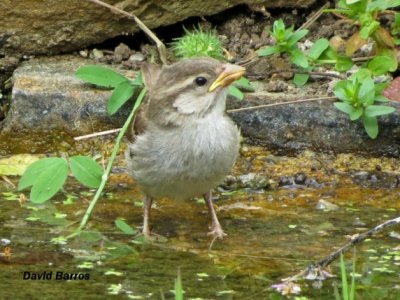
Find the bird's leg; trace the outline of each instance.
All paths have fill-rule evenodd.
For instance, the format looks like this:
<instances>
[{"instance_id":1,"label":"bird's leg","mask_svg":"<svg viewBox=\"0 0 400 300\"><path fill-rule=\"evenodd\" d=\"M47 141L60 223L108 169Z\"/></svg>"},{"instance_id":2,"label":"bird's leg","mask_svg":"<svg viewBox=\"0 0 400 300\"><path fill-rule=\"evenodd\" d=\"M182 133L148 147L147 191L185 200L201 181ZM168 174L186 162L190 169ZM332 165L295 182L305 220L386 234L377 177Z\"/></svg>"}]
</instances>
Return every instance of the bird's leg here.
<instances>
[{"instance_id":1,"label":"bird's leg","mask_svg":"<svg viewBox=\"0 0 400 300\"><path fill-rule=\"evenodd\" d=\"M207 234L214 237L214 239L218 238L222 239L223 237L227 235L223 230L220 224L213 205L212 197L212 193L211 191L206 194L203 195L203 196L205 200L210 214L212 219L211 231Z\"/></svg>"},{"instance_id":2,"label":"bird's leg","mask_svg":"<svg viewBox=\"0 0 400 300\"><path fill-rule=\"evenodd\" d=\"M149 237L150 235L149 221L150 217L150 212L152 204L152 199L150 196L146 195L143 201L144 203L143 225L143 227L142 232L144 236Z\"/></svg>"}]
</instances>

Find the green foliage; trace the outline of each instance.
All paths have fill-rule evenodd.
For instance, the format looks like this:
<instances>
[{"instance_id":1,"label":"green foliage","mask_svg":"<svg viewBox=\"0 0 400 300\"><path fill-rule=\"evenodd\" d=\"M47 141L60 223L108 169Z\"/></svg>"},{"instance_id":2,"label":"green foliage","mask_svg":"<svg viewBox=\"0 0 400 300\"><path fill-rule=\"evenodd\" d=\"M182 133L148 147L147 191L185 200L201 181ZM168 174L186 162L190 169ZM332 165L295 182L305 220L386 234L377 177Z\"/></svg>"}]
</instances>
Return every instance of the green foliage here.
<instances>
[{"instance_id":1,"label":"green foliage","mask_svg":"<svg viewBox=\"0 0 400 300\"><path fill-rule=\"evenodd\" d=\"M347 275L346 266L343 258L343 254L341 254L340 257L340 268L341 274L342 292L342 296L340 296L339 292L336 286L335 287L334 291L336 300L355 300L355 257L353 257L352 273L352 277L350 285L350 288L347 279Z\"/></svg>"},{"instance_id":2,"label":"green foliage","mask_svg":"<svg viewBox=\"0 0 400 300\"><path fill-rule=\"evenodd\" d=\"M68 166L67 161L63 158L45 158L35 162L28 167L21 178L18 185L18 190L22 190L31 186L30 198L33 203L42 203L46 201L56 194L64 184L68 174Z\"/></svg>"},{"instance_id":3,"label":"green foliage","mask_svg":"<svg viewBox=\"0 0 400 300\"><path fill-rule=\"evenodd\" d=\"M133 228L122 219L120 218L119 218L115 220L115 224L117 228L123 232L125 234L129 235L133 235L138 234L138 230L137 230L134 228Z\"/></svg>"},{"instance_id":4,"label":"green foliage","mask_svg":"<svg viewBox=\"0 0 400 300\"><path fill-rule=\"evenodd\" d=\"M181 273L179 269L178 270L177 278L175 280L174 290L175 296L175 300L183 300L183 290L181 277Z\"/></svg>"},{"instance_id":5,"label":"green foliage","mask_svg":"<svg viewBox=\"0 0 400 300\"><path fill-rule=\"evenodd\" d=\"M361 69L360 71L354 74L347 80L339 81L334 88L334 95L342 102L337 102L334 104L337 109L349 115L350 119L353 121L360 119L363 123L365 129L368 135L373 139L377 137L378 133L378 123L376 117L391 113L396 110L392 107L373 104L376 102L386 102L389 100L381 95L384 85L380 84L375 84L368 69Z\"/></svg>"},{"instance_id":6,"label":"green foliage","mask_svg":"<svg viewBox=\"0 0 400 300\"><path fill-rule=\"evenodd\" d=\"M392 49L394 46L394 41L392 35L385 29L381 25L378 19L379 13L391 8L396 7L400 5L400 1L398 0L340 0L337 5L338 9L325 10L329 12L335 12L344 15L351 20L352 20L355 25L359 26L359 30L350 38L346 45L346 53L349 57L362 46L367 43L367 38L372 38L375 42L379 52L382 49Z\"/></svg>"},{"instance_id":7,"label":"green foliage","mask_svg":"<svg viewBox=\"0 0 400 300\"><path fill-rule=\"evenodd\" d=\"M20 180L18 186L18 190L22 190L31 187L30 200L34 203L42 203L48 200L52 197L63 187L68 175L68 163L66 159L53 157L39 160L31 164L26 170ZM76 179L85 185L91 187L98 187L102 174L102 169L94 160L88 157L80 156L74 156L70 158L69 163L71 170Z\"/></svg>"},{"instance_id":8,"label":"green foliage","mask_svg":"<svg viewBox=\"0 0 400 300\"><path fill-rule=\"evenodd\" d=\"M262 48L258 51L258 56L268 56L274 54L280 54L285 53L289 56L292 63L300 67L304 68L308 68L308 61L304 53L298 48L297 43L300 40L308 33L308 29L303 29L295 32L293 26L286 28L284 23L282 19L276 20L273 25L273 29L270 33L275 40L275 45Z\"/></svg>"},{"instance_id":9,"label":"green foliage","mask_svg":"<svg viewBox=\"0 0 400 300\"><path fill-rule=\"evenodd\" d=\"M400 13L395 13L394 21L391 28L391 33L393 37L394 35L394 42L396 46L400 45Z\"/></svg>"},{"instance_id":10,"label":"green foliage","mask_svg":"<svg viewBox=\"0 0 400 300\"><path fill-rule=\"evenodd\" d=\"M90 157L84 156L72 156L69 161L70 168L73 174L77 180L86 186L93 188L97 188L100 184L103 171L99 164Z\"/></svg>"},{"instance_id":11,"label":"green foliage","mask_svg":"<svg viewBox=\"0 0 400 300\"><path fill-rule=\"evenodd\" d=\"M124 104L133 96L137 88L142 87L143 85L141 74L138 75L135 80L131 80L120 74L111 69L96 65L88 65L79 68L76 73L76 76L80 79L85 81L89 83L108 88L114 88L113 92L107 104L107 112L111 115L117 112L121 107Z\"/></svg>"},{"instance_id":12,"label":"green foliage","mask_svg":"<svg viewBox=\"0 0 400 300\"><path fill-rule=\"evenodd\" d=\"M212 57L220 60L224 59L222 43L219 39L214 31L203 31L200 26L190 31L184 28L185 33L182 37L174 39L174 41L172 44L172 49L176 57L181 58L181 59L186 58L206 56Z\"/></svg>"}]
</instances>

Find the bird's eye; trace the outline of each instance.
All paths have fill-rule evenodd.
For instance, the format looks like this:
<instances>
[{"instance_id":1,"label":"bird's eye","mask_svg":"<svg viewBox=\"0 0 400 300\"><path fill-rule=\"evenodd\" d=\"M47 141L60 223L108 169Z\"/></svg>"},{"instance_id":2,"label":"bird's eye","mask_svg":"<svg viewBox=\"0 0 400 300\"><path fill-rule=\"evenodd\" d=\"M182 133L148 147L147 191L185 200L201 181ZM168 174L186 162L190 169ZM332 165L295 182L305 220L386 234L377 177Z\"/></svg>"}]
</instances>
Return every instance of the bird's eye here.
<instances>
[{"instance_id":1,"label":"bird's eye","mask_svg":"<svg viewBox=\"0 0 400 300\"><path fill-rule=\"evenodd\" d=\"M199 86L203 86L207 83L207 79L204 77L200 76L195 78L195 83Z\"/></svg>"}]
</instances>

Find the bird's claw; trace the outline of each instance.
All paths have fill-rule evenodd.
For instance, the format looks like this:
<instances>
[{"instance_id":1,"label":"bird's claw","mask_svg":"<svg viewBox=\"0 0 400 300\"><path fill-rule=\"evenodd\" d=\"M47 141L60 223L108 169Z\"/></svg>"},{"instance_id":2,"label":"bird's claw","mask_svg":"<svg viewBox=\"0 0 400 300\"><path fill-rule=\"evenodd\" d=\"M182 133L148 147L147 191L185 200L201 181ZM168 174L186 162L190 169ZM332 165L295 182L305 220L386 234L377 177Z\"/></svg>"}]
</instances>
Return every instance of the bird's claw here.
<instances>
[{"instance_id":1,"label":"bird's claw","mask_svg":"<svg viewBox=\"0 0 400 300\"><path fill-rule=\"evenodd\" d=\"M218 239L222 239L227 235L220 226L214 226L210 229L212 230L206 235L211 236L215 239L220 238Z\"/></svg>"}]
</instances>

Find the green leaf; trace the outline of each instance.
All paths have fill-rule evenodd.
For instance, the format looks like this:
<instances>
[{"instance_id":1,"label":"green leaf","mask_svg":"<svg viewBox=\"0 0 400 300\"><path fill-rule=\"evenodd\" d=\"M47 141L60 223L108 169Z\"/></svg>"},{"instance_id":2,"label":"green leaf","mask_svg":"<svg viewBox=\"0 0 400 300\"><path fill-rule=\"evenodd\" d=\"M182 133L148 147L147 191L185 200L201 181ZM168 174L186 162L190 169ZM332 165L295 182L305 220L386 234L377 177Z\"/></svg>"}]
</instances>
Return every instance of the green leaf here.
<instances>
[{"instance_id":1,"label":"green leaf","mask_svg":"<svg viewBox=\"0 0 400 300\"><path fill-rule=\"evenodd\" d=\"M258 56L267 56L281 52L280 51L280 47L278 46L271 46L263 48L258 51Z\"/></svg>"},{"instance_id":2,"label":"green leaf","mask_svg":"<svg viewBox=\"0 0 400 300\"><path fill-rule=\"evenodd\" d=\"M72 156L69 161L70 167L73 174L77 180L86 186L93 188L97 188L100 185L103 173L103 171L100 165L90 157L84 156Z\"/></svg>"},{"instance_id":3,"label":"green leaf","mask_svg":"<svg viewBox=\"0 0 400 300\"><path fill-rule=\"evenodd\" d=\"M184 299L183 294L184 294L183 289L181 277L180 271L178 268L178 272L176 280L175 278L174 290L175 296L175 300L182 300Z\"/></svg>"},{"instance_id":4,"label":"green leaf","mask_svg":"<svg viewBox=\"0 0 400 300\"><path fill-rule=\"evenodd\" d=\"M126 102L133 96L135 89L135 87L128 81L124 81L126 82L121 82L114 90L107 104L107 112L111 115L117 112L120 108Z\"/></svg>"},{"instance_id":5,"label":"green leaf","mask_svg":"<svg viewBox=\"0 0 400 300\"><path fill-rule=\"evenodd\" d=\"M43 174L50 167L55 164L61 163L60 162L60 160L65 161L64 159L60 158L45 158L36 161L29 165L22 176L18 184L18 190L20 191L30 186L34 185L37 180L41 174Z\"/></svg>"},{"instance_id":6,"label":"green leaf","mask_svg":"<svg viewBox=\"0 0 400 300\"><path fill-rule=\"evenodd\" d=\"M294 75L293 82L298 86L302 86L306 84L310 76L309 74L301 74L297 73Z\"/></svg>"},{"instance_id":7,"label":"green leaf","mask_svg":"<svg viewBox=\"0 0 400 300\"><path fill-rule=\"evenodd\" d=\"M360 118L362 115L364 111L364 109L360 107L361 108L358 108L354 109L354 110L350 115L351 122L352 121L354 121Z\"/></svg>"},{"instance_id":8,"label":"green leaf","mask_svg":"<svg viewBox=\"0 0 400 300\"><path fill-rule=\"evenodd\" d=\"M290 52L291 62L294 64L303 68L307 68L308 66L308 61L306 57L302 51L298 49L295 49Z\"/></svg>"},{"instance_id":9,"label":"green leaf","mask_svg":"<svg viewBox=\"0 0 400 300\"><path fill-rule=\"evenodd\" d=\"M370 138L374 139L377 137L379 129L378 128L378 123L376 117L370 117L364 116L362 120L363 120L363 124L365 129L367 133Z\"/></svg>"},{"instance_id":10,"label":"green leaf","mask_svg":"<svg viewBox=\"0 0 400 300\"><path fill-rule=\"evenodd\" d=\"M117 228L123 232L125 234L129 235L133 235L138 233L138 230L137 230L133 228L124 221L123 219L119 218L115 220L115 224Z\"/></svg>"},{"instance_id":11,"label":"green leaf","mask_svg":"<svg viewBox=\"0 0 400 300\"><path fill-rule=\"evenodd\" d=\"M321 55L329 46L329 42L327 39L323 38L318 40L317 40L310 49L308 55L308 57L312 59L313 60L317 60Z\"/></svg>"},{"instance_id":12,"label":"green leaf","mask_svg":"<svg viewBox=\"0 0 400 300\"><path fill-rule=\"evenodd\" d=\"M248 92L254 92L255 90L253 86L251 84L249 80L245 77L241 77L240 79L235 81L233 84L233 85L241 90Z\"/></svg>"},{"instance_id":13,"label":"green leaf","mask_svg":"<svg viewBox=\"0 0 400 300\"><path fill-rule=\"evenodd\" d=\"M377 76L388 73L392 67L392 60L390 57L386 56L375 56L368 64L368 69L371 70L372 74L376 76Z\"/></svg>"},{"instance_id":14,"label":"green leaf","mask_svg":"<svg viewBox=\"0 0 400 300\"><path fill-rule=\"evenodd\" d=\"M230 95L236 98L241 101L242 100L244 99L244 95L238 88L233 85L231 85L231 87L230 85L228 89L229 91L229 95Z\"/></svg>"},{"instance_id":15,"label":"green leaf","mask_svg":"<svg viewBox=\"0 0 400 300\"><path fill-rule=\"evenodd\" d=\"M335 69L340 72L344 72L350 69L354 64L351 58L344 56L340 56L338 55L336 59Z\"/></svg>"},{"instance_id":16,"label":"green leaf","mask_svg":"<svg viewBox=\"0 0 400 300\"><path fill-rule=\"evenodd\" d=\"M337 109L347 114L352 115L355 110L355 108L349 104L344 102L335 102L334 105Z\"/></svg>"},{"instance_id":17,"label":"green leaf","mask_svg":"<svg viewBox=\"0 0 400 300\"><path fill-rule=\"evenodd\" d=\"M32 185L30 196L31 201L35 203L42 203L48 200L58 192L64 184L68 175L68 165L65 159L61 158L45 158L47 159L40 160L31 165L24 174L21 179L19 189L22 189L28 186ZM35 175L35 179L31 177Z\"/></svg>"},{"instance_id":18,"label":"green leaf","mask_svg":"<svg viewBox=\"0 0 400 300\"><path fill-rule=\"evenodd\" d=\"M363 80L358 94L358 98L363 102L368 104L372 104L374 102L375 96L375 87L373 79L370 77L368 77Z\"/></svg>"},{"instance_id":19,"label":"green leaf","mask_svg":"<svg viewBox=\"0 0 400 300\"><path fill-rule=\"evenodd\" d=\"M351 100L349 97L347 89L348 82L347 80L344 80L340 81L334 86L333 91L335 96L339 99L343 101L347 101L350 102Z\"/></svg>"},{"instance_id":20,"label":"green leaf","mask_svg":"<svg viewBox=\"0 0 400 300\"><path fill-rule=\"evenodd\" d=\"M366 78L371 77L371 71L365 68L362 68L355 73L350 76L349 79L353 80L355 79L359 82L363 82Z\"/></svg>"},{"instance_id":21,"label":"green leaf","mask_svg":"<svg viewBox=\"0 0 400 300\"><path fill-rule=\"evenodd\" d=\"M129 82L129 79L111 69L107 68L97 65L89 65L87 66L82 66L77 70L75 75L80 79L92 84L105 87L113 87L113 88L117 87L120 83L125 82Z\"/></svg>"},{"instance_id":22,"label":"green leaf","mask_svg":"<svg viewBox=\"0 0 400 300\"><path fill-rule=\"evenodd\" d=\"M365 115L368 117L374 117L389 114L395 111L395 108L387 106L379 105L369 105L365 110Z\"/></svg>"},{"instance_id":23,"label":"green leaf","mask_svg":"<svg viewBox=\"0 0 400 300\"><path fill-rule=\"evenodd\" d=\"M307 29L303 29L301 30L295 31L294 33L290 35L289 39L287 41L288 46L290 47L294 45L306 35L308 34L309 30Z\"/></svg>"},{"instance_id":24,"label":"green leaf","mask_svg":"<svg viewBox=\"0 0 400 300\"><path fill-rule=\"evenodd\" d=\"M380 103L390 102L390 100L382 95L377 95L375 98L375 102L382 102Z\"/></svg>"}]
</instances>

